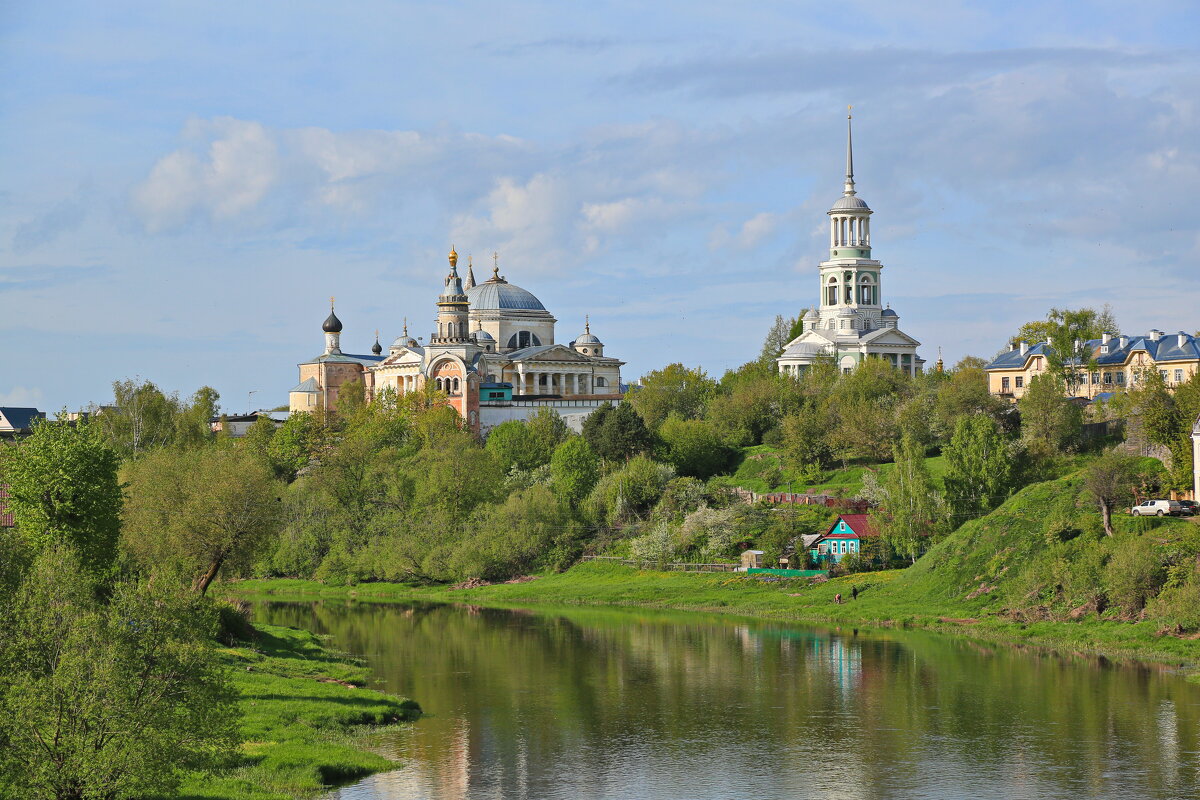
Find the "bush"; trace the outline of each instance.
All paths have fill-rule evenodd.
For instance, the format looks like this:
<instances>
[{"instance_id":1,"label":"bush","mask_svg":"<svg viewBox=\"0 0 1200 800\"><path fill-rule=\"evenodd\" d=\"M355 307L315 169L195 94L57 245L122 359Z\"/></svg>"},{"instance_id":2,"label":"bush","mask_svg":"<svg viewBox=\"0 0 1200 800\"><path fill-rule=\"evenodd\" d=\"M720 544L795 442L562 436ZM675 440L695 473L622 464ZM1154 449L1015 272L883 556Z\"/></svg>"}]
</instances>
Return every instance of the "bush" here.
<instances>
[{"instance_id":1,"label":"bush","mask_svg":"<svg viewBox=\"0 0 1200 800\"><path fill-rule=\"evenodd\" d=\"M1104 591L1111 604L1127 616L1135 616L1141 612L1149 599L1153 597L1163 585L1166 577L1166 570L1161 556L1150 541L1142 537L1128 536L1119 540L1114 547L1113 554L1104 569L1103 578Z\"/></svg>"}]
</instances>

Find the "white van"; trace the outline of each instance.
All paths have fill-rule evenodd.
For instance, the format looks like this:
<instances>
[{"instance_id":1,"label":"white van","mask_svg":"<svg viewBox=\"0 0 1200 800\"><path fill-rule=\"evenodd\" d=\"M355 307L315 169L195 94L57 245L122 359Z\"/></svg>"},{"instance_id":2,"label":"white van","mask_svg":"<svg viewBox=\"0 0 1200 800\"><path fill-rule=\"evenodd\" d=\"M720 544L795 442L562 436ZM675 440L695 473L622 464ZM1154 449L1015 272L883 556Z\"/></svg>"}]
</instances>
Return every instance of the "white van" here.
<instances>
[{"instance_id":1,"label":"white van","mask_svg":"<svg viewBox=\"0 0 1200 800\"><path fill-rule=\"evenodd\" d=\"M1134 516L1163 516L1167 515L1176 516L1180 516L1182 512L1181 506L1179 502L1174 500L1147 500L1142 503L1130 509L1130 514Z\"/></svg>"}]
</instances>

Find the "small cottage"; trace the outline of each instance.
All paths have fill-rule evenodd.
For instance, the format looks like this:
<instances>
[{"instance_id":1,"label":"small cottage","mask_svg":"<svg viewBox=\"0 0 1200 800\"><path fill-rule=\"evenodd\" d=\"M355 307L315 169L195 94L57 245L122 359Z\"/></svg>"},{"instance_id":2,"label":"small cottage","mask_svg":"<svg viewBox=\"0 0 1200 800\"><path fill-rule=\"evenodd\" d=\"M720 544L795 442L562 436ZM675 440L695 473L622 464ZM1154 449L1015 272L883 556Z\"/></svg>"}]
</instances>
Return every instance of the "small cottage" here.
<instances>
[{"instance_id":1,"label":"small cottage","mask_svg":"<svg viewBox=\"0 0 1200 800\"><path fill-rule=\"evenodd\" d=\"M819 563L825 561L838 562L848 555L862 552L864 539L877 537L879 533L871 526L869 514L845 514L839 516L827 531L808 544L810 555Z\"/></svg>"}]
</instances>

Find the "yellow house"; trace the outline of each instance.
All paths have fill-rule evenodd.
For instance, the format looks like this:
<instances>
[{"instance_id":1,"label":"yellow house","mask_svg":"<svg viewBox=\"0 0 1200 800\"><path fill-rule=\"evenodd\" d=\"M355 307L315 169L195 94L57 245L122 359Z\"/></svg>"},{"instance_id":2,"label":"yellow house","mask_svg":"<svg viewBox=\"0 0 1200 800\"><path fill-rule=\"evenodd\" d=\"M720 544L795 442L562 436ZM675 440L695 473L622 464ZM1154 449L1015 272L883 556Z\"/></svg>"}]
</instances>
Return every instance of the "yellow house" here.
<instances>
[{"instance_id":1,"label":"yellow house","mask_svg":"<svg viewBox=\"0 0 1200 800\"><path fill-rule=\"evenodd\" d=\"M1190 379L1200 368L1200 340L1182 331L1169 336L1156 329L1144 336L1102 334L1101 338L1078 343L1088 363L1079 368L1075 385L1066 387L1070 396L1092 398L1100 394L1122 391L1136 384L1148 370L1157 369L1168 386L1172 388ZM1000 355L985 367L989 390L994 395L1013 400L1019 400L1027 390L1031 380L1049 369L1048 358L1053 352L1047 341L1031 345L1025 342L1016 342L1012 349Z\"/></svg>"}]
</instances>

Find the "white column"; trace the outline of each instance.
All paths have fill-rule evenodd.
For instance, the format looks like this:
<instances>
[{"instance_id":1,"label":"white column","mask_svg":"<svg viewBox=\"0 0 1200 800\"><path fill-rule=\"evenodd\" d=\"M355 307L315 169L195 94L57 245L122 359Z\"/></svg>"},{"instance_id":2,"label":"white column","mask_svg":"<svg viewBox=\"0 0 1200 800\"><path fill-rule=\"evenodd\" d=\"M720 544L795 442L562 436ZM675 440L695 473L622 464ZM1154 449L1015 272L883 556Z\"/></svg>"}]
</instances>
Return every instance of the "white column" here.
<instances>
[{"instance_id":1,"label":"white column","mask_svg":"<svg viewBox=\"0 0 1200 800\"><path fill-rule=\"evenodd\" d=\"M837 221L836 217L830 217L830 247L833 248L836 243L836 229Z\"/></svg>"},{"instance_id":2,"label":"white column","mask_svg":"<svg viewBox=\"0 0 1200 800\"><path fill-rule=\"evenodd\" d=\"M580 383L578 378L580 377L578 373L572 373L572 393L576 395L580 394L579 387Z\"/></svg>"},{"instance_id":3,"label":"white column","mask_svg":"<svg viewBox=\"0 0 1200 800\"><path fill-rule=\"evenodd\" d=\"M523 366L519 365L517 369L516 393L521 394L525 394L525 375Z\"/></svg>"}]
</instances>

